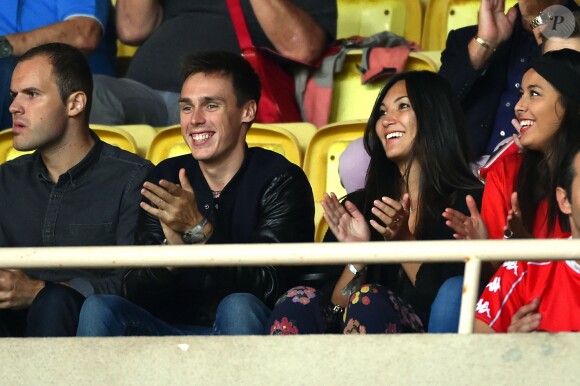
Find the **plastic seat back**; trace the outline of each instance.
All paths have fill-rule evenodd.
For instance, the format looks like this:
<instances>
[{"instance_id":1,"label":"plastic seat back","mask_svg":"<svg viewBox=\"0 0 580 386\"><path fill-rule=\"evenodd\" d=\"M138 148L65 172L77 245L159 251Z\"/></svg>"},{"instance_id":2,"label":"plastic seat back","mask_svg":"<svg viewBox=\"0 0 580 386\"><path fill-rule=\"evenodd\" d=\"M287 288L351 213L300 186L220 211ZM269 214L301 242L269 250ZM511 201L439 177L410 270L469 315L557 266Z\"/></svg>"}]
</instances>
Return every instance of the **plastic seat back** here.
<instances>
[{"instance_id":1,"label":"plastic seat back","mask_svg":"<svg viewBox=\"0 0 580 386\"><path fill-rule=\"evenodd\" d=\"M317 224L317 230L321 226L322 218L322 209L320 203L325 192L334 192L339 198L347 194L341 183L338 171L338 164L340 156L347 146L354 140L363 136L366 125L366 120L353 121L330 124L319 129L313 137L308 148L305 156L303 168L312 186L316 205L315 224ZM320 236L319 231L315 235ZM322 240L317 237L317 241Z\"/></svg>"},{"instance_id":2,"label":"plastic seat back","mask_svg":"<svg viewBox=\"0 0 580 386\"><path fill-rule=\"evenodd\" d=\"M117 127L101 125L90 125L93 131L105 142L130 152L137 154L137 148L135 142L129 133ZM13 148L13 132L11 128L0 132L0 163L11 160L25 154L31 153L34 151L19 151Z\"/></svg>"},{"instance_id":3,"label":"plastic seat back","mask_svg":"<svg viewBox=\"0 0 580 386\"><path fill-rule=\"evenodd\" d=\"M329 122L342 122L360 119L368 119L376 98L387 79L383 79L379 81L365 84L361 84L361 75L357 67L362 61L362 51L358 50L353 50L347 54L342 71L334 77L333 93L330 118ZM419 70L438 71L438 65L427 55L420 52L411 52L405 66L405 71Z\"/></svg>"},{"instance_id":4,"label":"plastic seat back","mask_svg":"<svg viewBox=\"0 0 580 386\"><path fill-rule=\"evenodd\" d=\"M338 15L337 32L338 38L346 38L354 35L363 36L369 36L382 31L390 31L404 37L408 40L419 43L421 37L422 19L422 13L420 0L385 0L381 1L371 0L337 0Z\"/></svg>"}]
</instances>

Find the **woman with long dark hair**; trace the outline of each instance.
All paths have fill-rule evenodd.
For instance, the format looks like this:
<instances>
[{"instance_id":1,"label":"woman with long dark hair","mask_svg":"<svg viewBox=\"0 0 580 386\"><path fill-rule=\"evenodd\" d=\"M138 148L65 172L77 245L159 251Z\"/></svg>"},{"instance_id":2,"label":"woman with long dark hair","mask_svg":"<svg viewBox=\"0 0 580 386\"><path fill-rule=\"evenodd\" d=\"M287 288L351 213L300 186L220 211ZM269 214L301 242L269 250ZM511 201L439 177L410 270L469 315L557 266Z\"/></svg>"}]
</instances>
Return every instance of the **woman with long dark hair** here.
<instances>
[{"instance_id":1,"label":"woman with long dark hair","mask_svg":"<svg viewBox=\"0 0 580 386\"><path fill-rule=\"evenodd\" d=\"M380 93L374 106L364 134L365 148L371 158L364 189L349 194L342 206L334 194L326 195L322 203L329 228L326 241L333 239L343 242L453 239L453 232L446 225L441 213L449 206L467 214L466 195L481 197L482 185L469 169L467 145L463 137L463 116L458 102L446 81L433 72L406 72L392 77ZM334 287L328 309L335 311L346 309L341 329L345 333L419 332L426 330L431 306L439 288L444 280L463 273L463 264L434 263L430 264L405 263L367 266L360 264L348 264ZM328 331L327 318L314 316L324 302L316 291L310 288L293 288L279 303L270 320L269 333L311 333Z\"/></svg>"},{"instance_id":2,"label":"woman with long dark hair","mask_svg":"<svg viewBox=\"0 0 580 386\"><path fill-rule=\"evenodd\" d=\"M580 143L580 52L568 49L548 52L532 61L522 80L521 87L521 96L515 108L519 132L519 142L523 148L522 152L498 158L488 169L482 207L481 216L473 206L470 217L450 210L444 214L449 224L456 232L455 238L564 238L570 236L568 220L560 211L554 194L561 169L562 157L570 147Z\"/></svg>"}]
</instances>

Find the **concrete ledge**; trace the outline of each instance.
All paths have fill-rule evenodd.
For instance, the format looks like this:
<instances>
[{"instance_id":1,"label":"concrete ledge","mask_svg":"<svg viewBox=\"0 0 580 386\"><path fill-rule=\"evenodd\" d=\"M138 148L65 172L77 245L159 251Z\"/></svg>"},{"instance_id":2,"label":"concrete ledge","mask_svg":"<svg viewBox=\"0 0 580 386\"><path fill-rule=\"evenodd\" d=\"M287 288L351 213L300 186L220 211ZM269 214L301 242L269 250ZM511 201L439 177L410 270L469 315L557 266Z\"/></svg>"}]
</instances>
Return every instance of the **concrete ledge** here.
<instances>
[{"instance_id":1,"label":"concrete ledge","mask_svg":"<svg viewBox=\"0 0 580 386\"><path fill-rule=\"evenodd\" d=\"M451 335L403 335L351 336L329 335L277 337L250 336L234 337L180 337L0 339L1 385L185 385L189 384L218 385L281 385L314 384L318 385L407 384L483 385L508 384L517 385L578 384L580 377L578 358L580 351L580 334L552 334L537 333L512 335Z\"/></svg>"}]
</instances>

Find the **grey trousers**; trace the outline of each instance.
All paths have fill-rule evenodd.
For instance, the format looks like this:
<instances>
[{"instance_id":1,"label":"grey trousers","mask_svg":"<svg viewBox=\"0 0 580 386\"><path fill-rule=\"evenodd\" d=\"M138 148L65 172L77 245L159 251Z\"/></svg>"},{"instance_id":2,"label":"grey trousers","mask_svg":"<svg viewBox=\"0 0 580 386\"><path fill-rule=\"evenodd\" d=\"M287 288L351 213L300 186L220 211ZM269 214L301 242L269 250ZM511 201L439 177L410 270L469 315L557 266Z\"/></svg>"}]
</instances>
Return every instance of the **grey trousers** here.
<instances>
[{"instance_id":1,"label":"grey trousers","mask_svg":"<svg viewBox=\"0 0 580 386\"><path fill-rule=\"evenodd\" d=\"M156 90L136 81L126 78L118 78L102 75L93 75L94 82L93 99L90 119L90 123L110 125L139 124L147 124L158 127L167 126L179 123L179 110L178 105L179 93Z\"/></svg>"}]
</instances>

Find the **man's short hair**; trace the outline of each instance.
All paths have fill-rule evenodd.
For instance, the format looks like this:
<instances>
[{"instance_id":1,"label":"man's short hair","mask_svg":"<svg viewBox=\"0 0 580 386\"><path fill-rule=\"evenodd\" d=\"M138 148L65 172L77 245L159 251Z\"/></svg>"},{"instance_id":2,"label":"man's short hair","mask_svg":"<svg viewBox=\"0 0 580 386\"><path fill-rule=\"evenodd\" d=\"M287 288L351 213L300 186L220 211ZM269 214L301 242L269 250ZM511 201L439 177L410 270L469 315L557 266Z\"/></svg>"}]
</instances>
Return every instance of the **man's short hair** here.
<instances>
[{"instance_id":1,"label":"man's short hair","mask_svg":"<svg viewBox=\"0 0 580 386\"><path fill-rule=\"evenodd\" d=\"M226 76L230 77L237 101L237 106L240 107L248 101L253 100L258 104L260 99L261 87L261 83L258 76L248 61L245 60L241 55L223 51L197 51L186 57L182 66L182 74L184 81L190 76L199 73Z\"/></svg>"},{"instance_id":2,"label":"man's short hair","mask_svg":"<svg viewBox=\"0 0 580 386\"><path fill-rule=\"evenodd\" d=\"M85 110L85 115L88 122L92 102L93 82L92 74L87 60L84 54L76 48L67 44L61 43L48 43L32 48L20 57L18 61L21 62L41 56L46 57L52 66L52 73L54 77L63 103L66 103L67 98L73 93L80 91L85 93L87 100Z\"/></svg>"}]
</instances>

